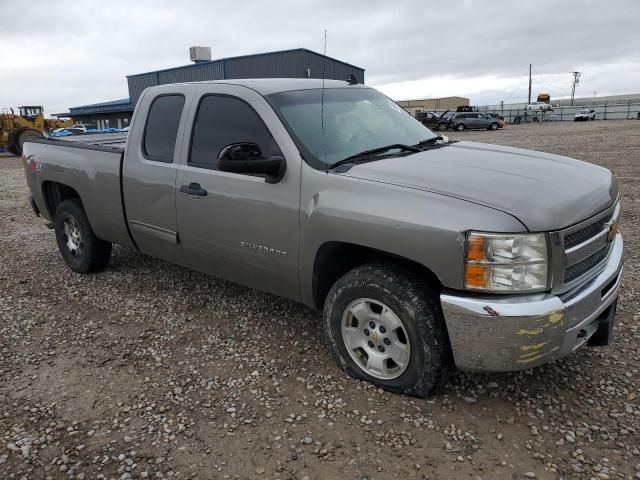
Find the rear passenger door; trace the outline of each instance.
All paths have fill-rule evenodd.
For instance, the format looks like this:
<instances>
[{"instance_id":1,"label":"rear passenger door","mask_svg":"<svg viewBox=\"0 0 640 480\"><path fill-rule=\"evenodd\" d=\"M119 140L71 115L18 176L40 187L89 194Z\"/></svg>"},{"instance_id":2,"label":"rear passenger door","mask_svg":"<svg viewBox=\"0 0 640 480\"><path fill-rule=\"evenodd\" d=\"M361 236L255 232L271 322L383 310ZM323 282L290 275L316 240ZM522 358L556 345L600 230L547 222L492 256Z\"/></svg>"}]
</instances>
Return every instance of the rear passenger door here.
<instances>
[{"instance_id":1,"label":"rear passenger door","mask_svg":"<svg viewBox=\"0 0 640 480\"><path fill-rule=\"evenodd\" d=\"M478 113L468 113L467 112L465 121L467 124L468 128L481 128L483 120L480 119Z\"/></svg>"},{"instance_id":2,"label":"rear passenger door","mask_svg":"<svg viewBox=\"0 0 640 480\"><path fill-rule=\"evenodd\" d=\"M180 253L177 243L177 220L175 202L176 175L182 146L182 134L187 111L193 94L183 86L172 85L154 91L153 96L147 93L139 101L130 133L130 138L141 138L140 142L133 142L128 145L123 170L123 194L129 230L140 252L181 264Z\"/></svg>"},{"instance_id":3,"label":"rear passenger door","mask_svg":"<svg viewBox=\"0 0 640 480\"><path fill-rule=\"evenodd\" d=\"M178 171L176 199L179 241L186 264L195 269L249 286L294 299L299 299L298 274L299 212L300 192L300 155L273 110L262 96L248 88L230 85L204 86L202 94L194 103L189 146L185 145L182 163ZM264 176L222 171L218 169L218 156L224 147L238 143L252 143L258 145L263 157L283 156L288 164L283 178L276 183L266 183ZM180 191L182 187L198 194L194 195Z\"/></svg>"}]
</instances>

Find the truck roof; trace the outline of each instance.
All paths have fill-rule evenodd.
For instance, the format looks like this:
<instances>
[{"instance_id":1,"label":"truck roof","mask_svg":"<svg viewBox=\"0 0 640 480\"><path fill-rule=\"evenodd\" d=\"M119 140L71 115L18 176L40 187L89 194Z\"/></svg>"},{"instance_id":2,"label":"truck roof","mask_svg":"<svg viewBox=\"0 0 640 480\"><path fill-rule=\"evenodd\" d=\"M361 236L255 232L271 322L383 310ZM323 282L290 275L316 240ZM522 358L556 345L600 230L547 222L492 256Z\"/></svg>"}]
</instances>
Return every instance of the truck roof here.
<instances>
[{"instance_id":1,"label":"truck roof","mask_svg":"<svg viewBox=\"0 0 640 480\"><path fill-rule=\"evenodd\" d=\"M250 88L264 96L276 93L299 90L318 89L323 88L323 79L295 78L266 78L264 79L234 79L218 80L198 82L190 82L188 83L207 84L225 84L242 86ZM335 88L369 88L362 84L349 84L347 80L332 80L324 79L324 88L330 89Z\"/></svg>"}]
</instances>

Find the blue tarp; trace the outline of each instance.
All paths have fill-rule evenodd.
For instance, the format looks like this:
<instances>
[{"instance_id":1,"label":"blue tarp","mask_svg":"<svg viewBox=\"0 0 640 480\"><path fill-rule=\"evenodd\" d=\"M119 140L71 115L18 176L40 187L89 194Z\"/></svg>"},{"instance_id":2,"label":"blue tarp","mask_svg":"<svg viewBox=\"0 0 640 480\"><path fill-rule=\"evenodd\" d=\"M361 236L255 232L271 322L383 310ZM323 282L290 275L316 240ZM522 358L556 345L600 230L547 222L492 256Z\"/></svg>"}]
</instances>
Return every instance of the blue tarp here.
<instances>
[{"instance_id":1,"label":"blue tarp","mask_svg":"<svg viewBox=\"0 0 640 480\"><path fill-rule=\"evenodd\" d=\"M114 128L108 128L106 129L87 129L85 133L88 134L114 133L124 132L126 130ZM82 133L75 133L66 129L61 129L50 134L51 137L62 137L74 135L82 135Z\"/></svg>"}]
</instances>

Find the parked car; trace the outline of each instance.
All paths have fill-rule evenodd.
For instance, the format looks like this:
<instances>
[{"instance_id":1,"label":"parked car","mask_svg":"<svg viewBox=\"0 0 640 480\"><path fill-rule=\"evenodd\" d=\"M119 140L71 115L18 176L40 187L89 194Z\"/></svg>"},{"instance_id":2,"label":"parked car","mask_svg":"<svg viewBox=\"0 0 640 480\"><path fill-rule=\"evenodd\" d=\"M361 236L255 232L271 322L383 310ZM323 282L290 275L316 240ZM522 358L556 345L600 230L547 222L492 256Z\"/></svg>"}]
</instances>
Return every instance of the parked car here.
<instances>
[{"instance_id":1,"label":"parked car","mask_svg":"<svg viewBox=\"0 0 640 480\"><path fill-rule=\"evenodd\" d=\"M575 114L574 119L574 121L584 121L595 120L596 113L594 109L582 109L579 113Z\"/></svg>"},{"instance_id":2,"label":"parked car","mask_svg":"<svg viewBox=\"0 0 640 480\"><path fill-rule=\"evenodd\" d=\"M449 119L449 127L458 131L462 131L466 129L483 129L496 130L504 126L504 122L498 119L494 118L482 113L456 113Z\"/></svg>"},{"instance_id":3,"label":"parked car","mask_svg":"<svg viewBox=\"0 0 640 480\"><path fill-rule=\"evenodd\" d=\"M502 115L495 113L487 113L487 115L493 118L495 118L501 120L503 123L504 121L504 117Z\"/></svg>"},{"instance_id":4,"label":"parked car","mask_svg":"<svg viewBox=\"0 0 640 480\"><path fill-rule=\"evenodd\" d=\"M549 104L544 102L534 102L534 103L527 105L526 110L530 111L539 112L553 111L553 107Z\"/></svg>"},{"instance_id":5,"label":"parked car","mask_svg":"<svg viewBox=\"0 0 640 480\"><path fill-rule=\"evenodd\" d=\"M435 112L418 112L415 117L424 125L428 127L433 129L442 131L446 130L448 125L448 121L444 119Z\"/></svg>"},{"instance_id":6,"label":"parked car","mask_svg":"<svg viewBox=\"0 0 640 480\"><path fill-rule=\"evenodd\" d=\"M432 393L442 386L453 366L470 371L507 371L531 368L567 355L582 345L605 345L610 339L622 273L623 241L616 228L620 213L617 181L608 170L592 164L535 151L464 141L452 142L435 135L384 95L364 85L312 79L263 79L159 85L146 89L139 98L128 135L71 136L64 139L28 139L22 157L34 212L51 225L63 260L74 273L94 272L107 268L114 243L228 280L294 300L321 311L326 339L339 365L352 376L398 393L422 396Z\"/></svg>"}]
</instances>

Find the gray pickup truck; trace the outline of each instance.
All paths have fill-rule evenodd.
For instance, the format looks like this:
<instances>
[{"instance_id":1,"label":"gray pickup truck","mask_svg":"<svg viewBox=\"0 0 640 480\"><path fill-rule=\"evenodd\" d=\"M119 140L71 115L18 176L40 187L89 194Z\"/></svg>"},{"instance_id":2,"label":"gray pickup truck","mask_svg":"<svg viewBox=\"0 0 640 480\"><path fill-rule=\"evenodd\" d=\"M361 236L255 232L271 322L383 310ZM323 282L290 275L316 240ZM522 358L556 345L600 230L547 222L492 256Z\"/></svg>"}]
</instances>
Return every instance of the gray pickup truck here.
<instances>
[{"instance_id":1,"label":"gray pickup truck","mask_svg":"<svg viewBox=\"0 0 640 480\"><path fill-rule=\"evenodd\" d=\"M465 141L455 142L437 136L380 92L362 85L309 79L264 79L164 85L147 89L137 104L128 137L75 137L71 140L36 139L25 145L23 160L34 211L52 225L62 257L71 269L82 274L107 268L113 243L305 304L323 312L324 330L338 364L351 375L392 391L421 396L435 392L454 368L475 371L508 371L531 368L567 355L582 345L606 345L610 338L623 267L623 240L617 229L620 213L617 181L607 169L561 156Z\"/></svg>"}]
</instances>

